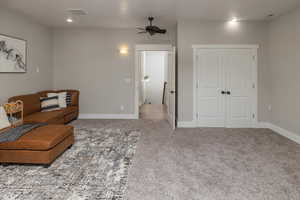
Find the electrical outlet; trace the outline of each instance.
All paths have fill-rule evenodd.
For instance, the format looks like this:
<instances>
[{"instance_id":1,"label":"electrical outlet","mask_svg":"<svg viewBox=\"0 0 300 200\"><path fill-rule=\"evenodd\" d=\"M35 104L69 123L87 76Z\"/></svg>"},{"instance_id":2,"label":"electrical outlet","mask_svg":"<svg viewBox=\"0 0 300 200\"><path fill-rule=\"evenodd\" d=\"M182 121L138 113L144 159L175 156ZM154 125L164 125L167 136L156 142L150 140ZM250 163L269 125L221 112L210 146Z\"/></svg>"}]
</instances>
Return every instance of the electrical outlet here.
<instances>
[{"instance_id":1,"label":"electrical outlet","mask_svg":"<svg viewBox=\"0 0 300 200\"><path fill-rule=\"evenodd\" d=\"M40 68L38 66L36 69L37 74L38 73L40 72Z\"/></svg>"},{"instance_id":2,"label":"electrical outlet","mask_svg":"<svg viewBox=\"0 0 300 200\"><path fill-rule=\"evenodd\" d=\"M121 105L120 108L121 111L125 111L123 110L125 109L123 105Z\"/></svg>"}]
</instances>

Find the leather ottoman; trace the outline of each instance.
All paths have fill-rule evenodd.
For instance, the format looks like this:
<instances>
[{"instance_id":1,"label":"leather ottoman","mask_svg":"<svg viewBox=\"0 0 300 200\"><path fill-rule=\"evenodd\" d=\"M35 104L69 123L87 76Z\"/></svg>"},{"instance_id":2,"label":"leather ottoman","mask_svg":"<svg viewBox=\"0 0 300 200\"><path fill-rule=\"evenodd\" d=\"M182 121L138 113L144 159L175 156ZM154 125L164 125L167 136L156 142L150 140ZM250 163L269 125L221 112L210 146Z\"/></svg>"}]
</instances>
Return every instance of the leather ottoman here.
<instances>
[{"instance_id":1,"label":"leather ottoman","mask_svg":"<svg viewBox=\"0 0 300 200\"><path fill-rule=\"evenodd\" d=\"M74 129L72 126L58 125L47 125L33 130L19 138L17 141L4 143L0 143L0 163L11 163L34 164L43 164L48 166L61 154L68 148L72 146L74 142Z\"/></svg>"}]
</instances>

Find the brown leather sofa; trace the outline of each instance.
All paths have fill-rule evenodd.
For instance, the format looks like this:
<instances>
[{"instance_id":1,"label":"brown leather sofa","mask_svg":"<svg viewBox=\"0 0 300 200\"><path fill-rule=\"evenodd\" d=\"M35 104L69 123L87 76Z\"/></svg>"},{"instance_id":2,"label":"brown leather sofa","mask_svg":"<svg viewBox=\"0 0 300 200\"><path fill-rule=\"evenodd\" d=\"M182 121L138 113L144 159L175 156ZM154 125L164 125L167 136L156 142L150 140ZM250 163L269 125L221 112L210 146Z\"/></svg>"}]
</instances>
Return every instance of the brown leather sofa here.
<instances>
[{"instance_id":1,"label":"brown leather sofa","mask_svg":"<svg viewBox=\"0 0 300 200\"><path fill-rule=\"evenodd\" d=\"M30 94L17 96L9 98L9 102L20 100L23 101L24 105L24 123L37 122L45 122L49 124L65 124L77 118L78 118L79 110L79 94L80 94L78 90L59 90L55 91L53 90L50 90L46 91L42 91L35 94ZM60 110L47 112L41 112L41 104L40 99L41 97L45 97L48 93L52 93L55 92L66 92L70 94L71 94L71 105L66 108Z\"/></svg>"}]
</instances>

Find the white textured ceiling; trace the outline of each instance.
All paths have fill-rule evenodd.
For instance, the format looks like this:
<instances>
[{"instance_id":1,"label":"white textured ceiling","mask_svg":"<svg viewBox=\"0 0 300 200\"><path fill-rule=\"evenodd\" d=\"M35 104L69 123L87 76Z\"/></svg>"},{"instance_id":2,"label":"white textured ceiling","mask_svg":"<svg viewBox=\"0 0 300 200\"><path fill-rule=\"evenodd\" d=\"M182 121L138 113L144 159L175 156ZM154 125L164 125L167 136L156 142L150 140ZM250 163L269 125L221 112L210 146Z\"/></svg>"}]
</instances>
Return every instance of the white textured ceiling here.
<instances>
[{"instance_id":1,"label":"white textured ceiling","mask_svg":"<svg viewBox=\"0 0 300 200\"><path fill-rule=\"evenodd\" d=\"M175 25L178 19L218 20L227 20L234 17L244 20L265 20L268 14L273 13L276 15L280 15L296 7L300 6L300 0L0 0L3 6L17 11L29 16L43 24L53 27L65 27L70 26L91 27L134 27L144 25L147 16L152 15L157 18L157 24L169 26ZM68 15L67 9L84 9L89 15L75 18L75 23L68 25L65 21Z\"/></svg>"}]
</instances>

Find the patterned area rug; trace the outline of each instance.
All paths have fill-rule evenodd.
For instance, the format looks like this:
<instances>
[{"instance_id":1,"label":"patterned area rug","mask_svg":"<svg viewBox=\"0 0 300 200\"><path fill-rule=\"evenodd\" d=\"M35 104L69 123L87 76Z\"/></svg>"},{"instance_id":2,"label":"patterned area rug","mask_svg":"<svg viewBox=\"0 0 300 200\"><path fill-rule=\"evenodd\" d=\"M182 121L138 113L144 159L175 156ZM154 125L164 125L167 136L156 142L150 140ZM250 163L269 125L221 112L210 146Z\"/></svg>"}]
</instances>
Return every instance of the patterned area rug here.
<instances>
[{"instance_id":1,"label":"patterned area rug","mask_svg":"<svg viewBox=\"0 0 300 200\"><path fill-rule=\"evenodd\" d=\"M63 200L121 200L126 190L128 170L131 164L140 135L139 131L132 130L110 129L100 129L80 128L75 130L75 135L76 141L72 148L68 150L60 157L47 169L40 166L18 165L13 165L5 167L0 166L0 199L3 200Z\"/></svg>"}]
</instances>

